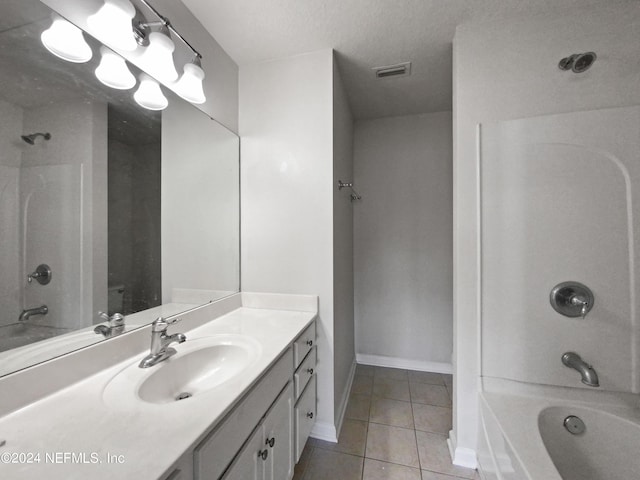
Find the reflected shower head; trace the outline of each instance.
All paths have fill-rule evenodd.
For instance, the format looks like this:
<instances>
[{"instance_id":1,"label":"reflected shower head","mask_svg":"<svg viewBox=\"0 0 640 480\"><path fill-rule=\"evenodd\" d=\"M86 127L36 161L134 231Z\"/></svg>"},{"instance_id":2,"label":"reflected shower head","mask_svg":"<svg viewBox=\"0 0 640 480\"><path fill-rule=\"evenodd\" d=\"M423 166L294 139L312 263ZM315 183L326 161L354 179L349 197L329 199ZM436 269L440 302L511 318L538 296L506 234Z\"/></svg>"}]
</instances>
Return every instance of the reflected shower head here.
<instances>
[{"instance_id":1,"label":"reflected shower head","mask_svg":"<svg viewBox=\"0 0 640 480\"><path fill-rule=\"evenodd\" d=\"M51 138L51 134L47 132L48 133L35 133L27 135L23 135L21 136L22 140L31 145L35 145L35 140L38 136L42 136L45 140L49 140Z\"/></svg>"}]
</instances>

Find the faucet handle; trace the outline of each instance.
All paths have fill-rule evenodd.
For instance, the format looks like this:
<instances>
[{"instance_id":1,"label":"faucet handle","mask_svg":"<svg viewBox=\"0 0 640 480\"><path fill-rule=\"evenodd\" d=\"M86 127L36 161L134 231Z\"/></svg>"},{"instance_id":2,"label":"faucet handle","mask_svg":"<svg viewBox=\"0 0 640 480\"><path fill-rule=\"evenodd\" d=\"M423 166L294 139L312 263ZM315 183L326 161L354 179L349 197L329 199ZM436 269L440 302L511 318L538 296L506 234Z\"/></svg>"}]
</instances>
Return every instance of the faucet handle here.
<instances>
[{"instance_id":1,"label":"faucet handle","mask_svg":"<svg viewBox=\"0 0 640 480\"><path fill-rule=\"evenodd\" d=\"M181 321L180 316L170 320L164 319L163 317L159 317L152 322L152 332L162 332L167 330L168 326Z\"/></svg>"},{"instance_id":2,"label":"faucet handle","mask_svg":"<svg viewBox=\"0 0 640 480\"><path fill-rule=\"evenodd\" d=\"M583 320L588 312L589 308L589 303L586 297L579 294L575 294L570 297L570 304L576 306L580 306L581 310L580 314Z\"/></svg>"}]
</instances>

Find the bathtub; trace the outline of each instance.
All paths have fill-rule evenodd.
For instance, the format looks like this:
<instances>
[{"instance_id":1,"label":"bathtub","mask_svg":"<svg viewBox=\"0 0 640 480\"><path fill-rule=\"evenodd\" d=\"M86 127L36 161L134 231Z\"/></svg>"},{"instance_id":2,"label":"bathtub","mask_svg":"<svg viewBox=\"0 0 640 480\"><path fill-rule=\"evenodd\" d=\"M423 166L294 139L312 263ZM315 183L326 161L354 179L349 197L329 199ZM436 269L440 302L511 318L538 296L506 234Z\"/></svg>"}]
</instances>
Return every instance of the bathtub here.
<instances>
[{"instance_id":1,"label":"bathtub","mask_svg":"<svg viewBox=\"0 0 640 480\"><path fill-rule=\"evenodd\" d=\"M619 480L640 479L640 403L637 395L567 388L529 385L497 380L492 382L492 388L485 388L480 394L480 420L478 458L483 477L487 480ZM578 417L584 425L584 433L571 434L564 425L564 421L569 416Z\"/></svg>"}]
</instances>

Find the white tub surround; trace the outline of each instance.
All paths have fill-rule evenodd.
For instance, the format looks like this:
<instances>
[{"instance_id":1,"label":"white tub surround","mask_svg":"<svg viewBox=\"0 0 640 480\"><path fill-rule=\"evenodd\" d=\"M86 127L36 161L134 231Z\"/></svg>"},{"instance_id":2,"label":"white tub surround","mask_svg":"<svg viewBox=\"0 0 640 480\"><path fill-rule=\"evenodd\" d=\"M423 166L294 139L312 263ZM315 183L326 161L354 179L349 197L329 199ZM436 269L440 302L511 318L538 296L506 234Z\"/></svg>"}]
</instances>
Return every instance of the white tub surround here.
<instances>
[{"instance_id":1,"label":"white tub surround","mask_svg":"<svg viewBox=\"0 0 640 480\"><path fill-rule=\"evenodd\" d=\"M478 454L480 466L486 480L596 480L604 477L613 480L634 477L627 472L637 472L640 467L637 452L640 448L640 402L637 395L593 390L588 390L528 384L505 380L484 378L483 382L485 389L480 395L480 411L481 423ZM563 428L563 419L570 415L576 415L586 423L586 431L576 437ZM551 449L560 467L570 467L561 477L546 447Z\"/></svg>"},{"instance_id":2,"label":"white tub surround","mask_svg":"<svg viewBox=\"0 0 640 480\"><path fill-rule=\"evenodd\" d=\"M7 442L0 450L0 454L15 453L18 459L31 457L33 463L0 463L0 477L16 479L132 478L143 479L158 479L170 474L183 455L190 452L219 424L241 399L243 406L251 395L245 396L253 387L262 388L260 380L271 367L285 365L292 373L291 344L317 316L317 296L264 295L242 293L195 309L180 316L181 322L169 327L169 333L183 332L187 338L184 344L174 345L178 353L171 359L179 359L181 347L215 335L242 335L259 345L257 357L240 374L213 388L181 401L161 404L144 402L136 398L134 389L121 391L122 401L120 405L112 387L107 402L104 394L120 372L137 363L148 353L150 327L145 327L110 341L90 347L0 379L0 391L17 393L18 401L5 400L11 395L3 394L0 403L0 439ZM188 461L182 472L188 474L193 462ZM39 463L34 460L39 453Z\"/></svg>"}]
</instances>

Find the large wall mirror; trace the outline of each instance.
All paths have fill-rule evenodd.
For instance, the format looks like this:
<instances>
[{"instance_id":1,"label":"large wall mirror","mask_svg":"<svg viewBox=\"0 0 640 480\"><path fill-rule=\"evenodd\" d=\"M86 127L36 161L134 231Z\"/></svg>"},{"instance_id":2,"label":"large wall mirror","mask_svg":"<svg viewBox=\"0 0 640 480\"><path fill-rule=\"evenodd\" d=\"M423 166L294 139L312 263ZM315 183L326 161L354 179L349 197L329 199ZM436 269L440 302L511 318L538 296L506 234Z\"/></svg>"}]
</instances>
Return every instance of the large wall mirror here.
<instances>
[{"instance_id":1,"label":"large wall mirror","mask_svg":"<svg viewBox=\"0 0 640 480\"><path fill-rule=\"evenodd\" d=\"M239 291L239 140L236 135L170 91L162 89L170 104L162 111L145 110L132 99L135 89L119 90L104 86L94 73L101 59L101 44L88 35L84 36L94 55L87 63L69 63L51 54L41 43L41 34L52 25L52 10L37 0L7 0L0 3L0 217L0 376L108 338L110 334L96 330L96 325L105 323L105 315L125 315L125 331L148 323L157 317L175 314ZM136 78L141 71L128 64Z\"/></svg>"}]
</instances>

